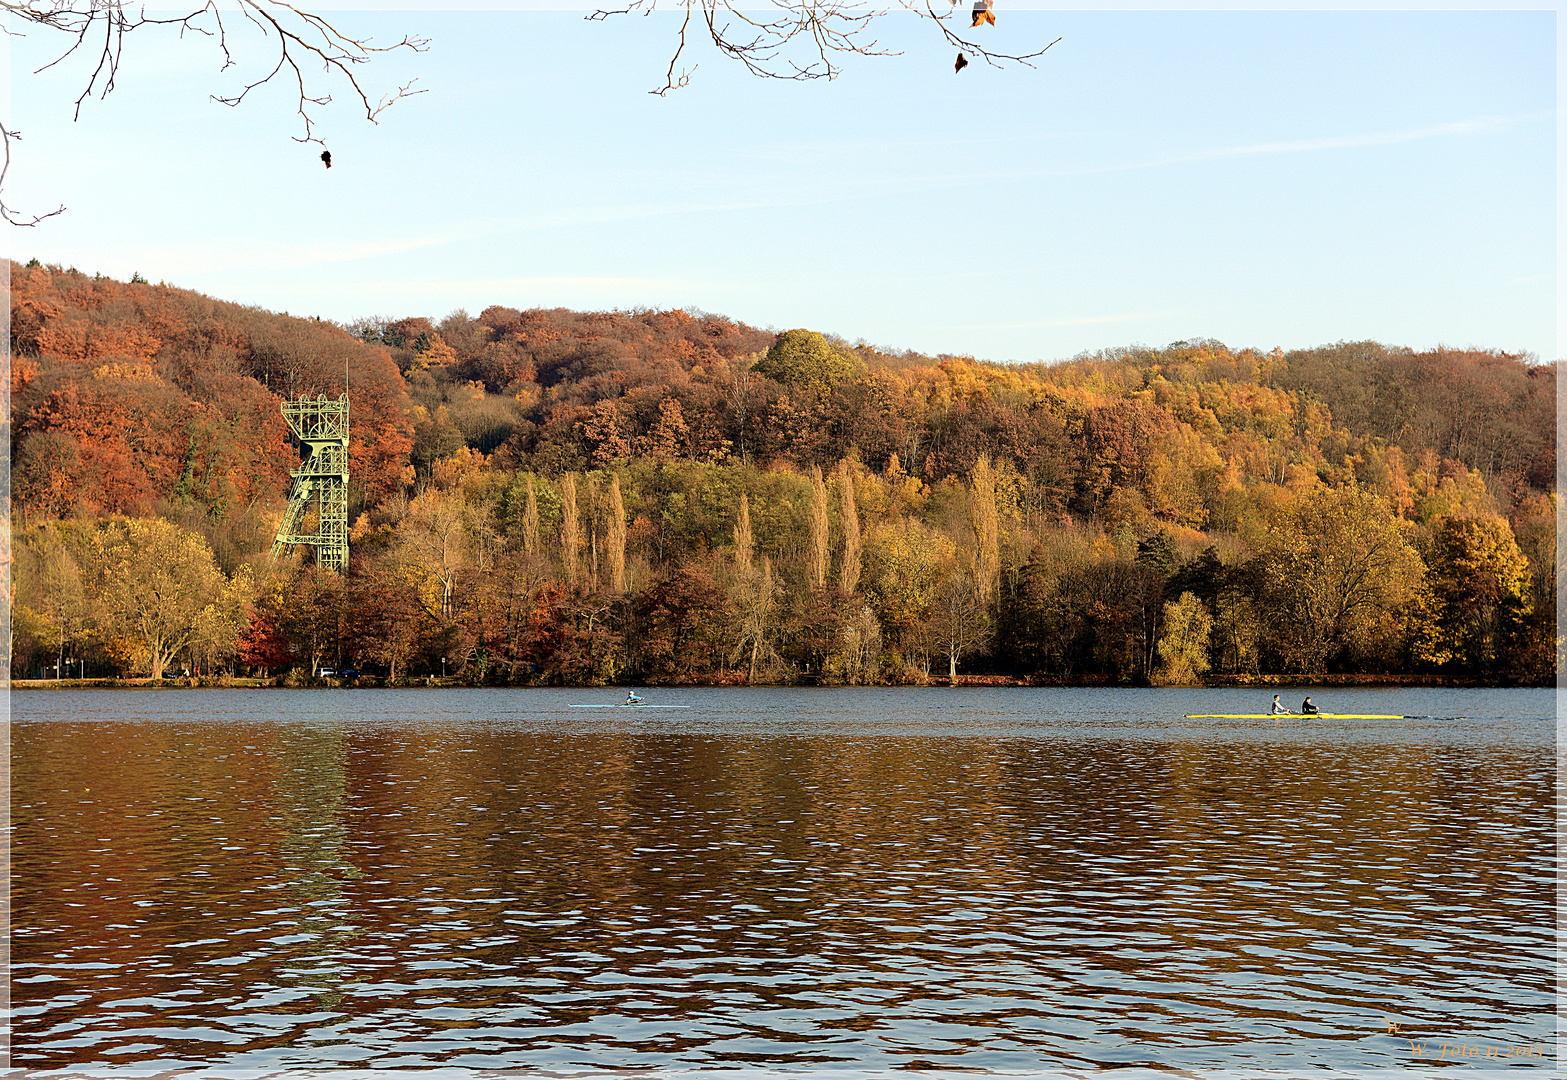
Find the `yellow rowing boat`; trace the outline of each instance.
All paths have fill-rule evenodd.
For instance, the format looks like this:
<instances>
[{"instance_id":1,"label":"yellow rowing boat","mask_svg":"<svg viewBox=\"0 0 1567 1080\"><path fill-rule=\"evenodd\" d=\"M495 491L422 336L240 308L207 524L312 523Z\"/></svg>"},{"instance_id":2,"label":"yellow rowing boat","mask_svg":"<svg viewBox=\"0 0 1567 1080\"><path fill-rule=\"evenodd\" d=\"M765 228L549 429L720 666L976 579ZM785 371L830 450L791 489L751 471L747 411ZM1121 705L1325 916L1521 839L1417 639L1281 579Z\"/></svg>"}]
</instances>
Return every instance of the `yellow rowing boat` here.
<instances>
[{"instance_id":1,"label":"yellow rowing boat","mask_svg":"<svg viewBox=\"0 0 1567 1080\"><path fill-rule=\"evenodd\" d=\"M1281 716L1309 716L1321 719L1400 719L1411 718L1401 714L1341 714L1327 713L1305 714L1289 712L1272 714L1187 714L1184 718L1193 719L1269 719Z\"/></svg>"}]
</instances>

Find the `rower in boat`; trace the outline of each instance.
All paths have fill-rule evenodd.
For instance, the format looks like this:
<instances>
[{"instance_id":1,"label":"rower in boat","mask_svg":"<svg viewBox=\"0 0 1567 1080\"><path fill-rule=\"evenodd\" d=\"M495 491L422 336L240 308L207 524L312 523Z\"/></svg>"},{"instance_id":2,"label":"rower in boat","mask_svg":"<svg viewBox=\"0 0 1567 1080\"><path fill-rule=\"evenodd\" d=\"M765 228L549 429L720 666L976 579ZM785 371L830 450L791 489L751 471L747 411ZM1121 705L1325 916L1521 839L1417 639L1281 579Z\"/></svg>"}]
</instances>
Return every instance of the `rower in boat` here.
<instances>
[{"instance_id":1,"label":"rower in boat","mask_svg":"<svg viewBox=\"0 0 1567 1080\"><path fill-rule=\"evenodd\" d=\"M1308 695L1303 702L1301 711L1302 715L1317 715L1321 712L1318 707L1312 703L1311 699Z\"/></svg>"},{"instance_id":2,"label":"rower in boat","mask_svg":"<svg viewBox=\"0 0 1567 1080\"><path fill-rule=\"evenodd\" d=\"M640 696L636 695L634 690L628 690L628 697L624 705L633 705L640 704L643 700Z\"/></svg>"},{"instance_id":3,"label":"rower in boat","mask_svg":"<svg viewBox=\"0 0 1567 1080\"><path fill-rule=\"evenodd\" d=\"M1282 705L1280 694L1275 694L1273 698L1271 713L1275 715L1285 714L1289 714L1289 710Z\"/></svg>"}]
</instances>

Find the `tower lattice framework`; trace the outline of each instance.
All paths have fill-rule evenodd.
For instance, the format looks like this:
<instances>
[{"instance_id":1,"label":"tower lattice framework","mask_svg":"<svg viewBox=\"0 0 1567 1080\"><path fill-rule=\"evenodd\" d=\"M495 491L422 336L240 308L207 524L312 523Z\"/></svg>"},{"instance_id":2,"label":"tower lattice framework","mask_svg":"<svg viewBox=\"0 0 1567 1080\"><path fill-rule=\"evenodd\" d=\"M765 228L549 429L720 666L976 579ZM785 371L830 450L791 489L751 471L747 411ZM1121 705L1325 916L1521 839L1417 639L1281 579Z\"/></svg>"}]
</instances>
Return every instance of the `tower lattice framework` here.
<instances>
[{"instance_id":1,"label":"tower lattice framework","mask_svg":"<svg viewBox=\"0 0 1567 1080\"><path fill-rule=\"evenodd\" d=\"M293 483L285 513L271 550L274 559L294 545L308 545L317 548L317 566L340 571L347 568L349 555L347 513L349 417L349 399L346 393L334 400L321 395L284 401L280 408L294 435L309 448L309 455L292 473ZM311 509L315 509L315 532L302 532L300 528L308 523Z\"/></svg>"}]
</instances>

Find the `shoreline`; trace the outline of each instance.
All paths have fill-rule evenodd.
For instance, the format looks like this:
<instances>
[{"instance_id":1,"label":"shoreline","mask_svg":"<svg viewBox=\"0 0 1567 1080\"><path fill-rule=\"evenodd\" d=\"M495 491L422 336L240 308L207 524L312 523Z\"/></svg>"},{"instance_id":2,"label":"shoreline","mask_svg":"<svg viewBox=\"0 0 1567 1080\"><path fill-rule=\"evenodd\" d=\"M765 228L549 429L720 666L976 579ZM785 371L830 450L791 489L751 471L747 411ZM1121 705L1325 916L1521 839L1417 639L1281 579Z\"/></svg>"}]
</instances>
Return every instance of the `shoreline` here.
<instances>
[{"instance_id":1,"label":"shoreline","mask_svg":"<svg viewBox=\"0 0 1567 1080\"><path fill-rule=\"evenodd\" d=\"M6 691L232 689L600 689L631 685L664 688L736 688L744 684L709 682L669 684L621 683L601 685L468 685L455 676L429 677L402 681L389 688L373 677L348 683L337 679L314 680L296 687L281 686L276 678L226 677L219 681L212 679L180 678L156 680L148 678L16 679L2 682ZM1311 677L1300 675L1268 675L1224 676L1202 682L1161 688L1168 689L1358 688L1377 689L1500 688L1555 688L1552 683L1502 683L1465 679L1409 675L1340 674ZM1045 688L1162 689L1140 684L1119 684L1107 680L987 675L958 676L955 681L943 675L921 683L876 684L887 687L932 688ZM806 687L820 689L859 689L855 687L804 683L757 684L761 687Z\"/></svg>"}]
</instances>

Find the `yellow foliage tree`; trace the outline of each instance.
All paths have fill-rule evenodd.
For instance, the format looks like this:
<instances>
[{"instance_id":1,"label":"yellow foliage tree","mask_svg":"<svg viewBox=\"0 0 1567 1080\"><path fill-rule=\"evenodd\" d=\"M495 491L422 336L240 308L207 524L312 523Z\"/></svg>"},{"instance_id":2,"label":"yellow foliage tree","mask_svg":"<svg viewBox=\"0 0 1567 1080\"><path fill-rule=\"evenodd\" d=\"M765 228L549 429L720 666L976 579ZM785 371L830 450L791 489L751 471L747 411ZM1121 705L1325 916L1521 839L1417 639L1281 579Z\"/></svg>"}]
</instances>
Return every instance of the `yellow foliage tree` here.
<instances>
[{"instance_id":1,"label":"yellow foliage tree","mask_svg":"<svg viewBox=\"0 0 1567 1080\"><path fill-rule=\"evenodd\" d=\"M1425 579L1425 566L1408 542L1408 524L1393 516L1384 499L1354 487L1339 489L1320 487L1280 504L1266 535L1261 567L1268 601L1279 616L1270 630L1281 655L1293 671L1318 672L1329 657L1343 650L1364 648L1417 597Z\"/></svg>"},{"instance_id":2,"label":"yellow foliage tree","mask_svg":"<svg viewBox=\"0 0 1567 1080\"><path fill-rule=\"evenodd\" d=\"M1457 659L1470 668L1485 671L1495 664L1505 641L1518 630L1532 611L1529 568L1506 521L1498 517L1445 519L1437 529L1430 564L1430 590L1416 634L1416 657L1435 665Z\"/></svg>"},{"instance_id":3,"label":"yellow foliage tree","mask_svg":"<svg viewBox=\"0 0 1567 1080\"><path fill-rule=\"evenodd\" d=\"M433 600L431 613L448 620L455 614L455 587L457 572L468 564L471 552L468 508L460 491L445 491L429 488L410 503L408 514L399 527L399 552L411 566L417 567L428 588L424 591Z\"/></svg>"},{"instance_id":4,"label":"yellow foliage tree","mask_svg":"<svg viewBox=\"0 0 1567 1080\"><path fill-rule=\"evenodd\" d=\"M987 606L994 602L1000 570L1000 527L997 507L995 473L988 455L981 454L972 469L970 490L971 504L970 515L976 543L974 554L974 585L980 605Z\"/></svg>"},{"instance_id":5,"label":"yellow foliage tree","mask_svg":"<svg viewBox=\"0 0 1567 1080\"><path fill-rule=\"evenodd\" d=\"M1186 685L1195 682L1199 676L1209 670L1209 641L1212 628L1212 618L1202 600L1190 592L1183 592L1177 600L1168 602L1163 607L1164 633L1156 646L1160 661L1152 680L1159 685Z\"/></svg>"},{"instance_id":6,"label":"yellow foliage tree","mask_svg":"<svg viewBox=\"0 0 1567 1080\"><path fill-rule=\"evenodd\" d=\"M98 605L99 634L112 650L118 641L121 661L131 661L155 680L162 678L167 667L202 629L203 614L210 606L243 603L243 592L234 589L214 562L211 550L201 538L163 520L114 518L104 522L89 538L87 571Z\"/></svg>"},{"instance_id":7,"label":"yellow foliage tree","mask_svg":"<svg viewBox=\"0 0 1567 1080\"><path fill-rule=\"evenodd\" d=\"M944 592L956 568L957 547L950 538L914 519L901 518L878 525L867 537L864 578L867 591L875 601L882 623L894 634L906 657L916 657L928 673L931 653L939 630L937 614Z\"/></svg>"}]
</instances>

